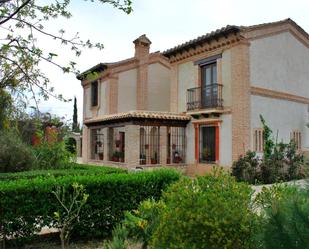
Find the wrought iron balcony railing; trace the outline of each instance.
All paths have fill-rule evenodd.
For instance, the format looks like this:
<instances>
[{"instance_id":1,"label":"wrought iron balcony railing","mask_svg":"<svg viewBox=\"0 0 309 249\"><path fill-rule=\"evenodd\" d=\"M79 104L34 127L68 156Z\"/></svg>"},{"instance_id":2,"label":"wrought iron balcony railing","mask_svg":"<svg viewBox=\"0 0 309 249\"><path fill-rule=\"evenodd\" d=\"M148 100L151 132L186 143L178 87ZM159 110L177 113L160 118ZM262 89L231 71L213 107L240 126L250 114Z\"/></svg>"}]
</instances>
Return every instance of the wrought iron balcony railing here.
<instances>
[{"instance_id":1,"label":"wrought iron balcony railing","mask_svg":"<svg viewBox=\"0 0 309 249\"><path fill-rule=\"evenodd\" d=\"M222 108L223 101L222 96L222 87L224 87L220 84L213 84L202 87L199 87L191 88L187 90L187 110L189 111L202 109L217 108Z\"/></svg>"}]
</instances>

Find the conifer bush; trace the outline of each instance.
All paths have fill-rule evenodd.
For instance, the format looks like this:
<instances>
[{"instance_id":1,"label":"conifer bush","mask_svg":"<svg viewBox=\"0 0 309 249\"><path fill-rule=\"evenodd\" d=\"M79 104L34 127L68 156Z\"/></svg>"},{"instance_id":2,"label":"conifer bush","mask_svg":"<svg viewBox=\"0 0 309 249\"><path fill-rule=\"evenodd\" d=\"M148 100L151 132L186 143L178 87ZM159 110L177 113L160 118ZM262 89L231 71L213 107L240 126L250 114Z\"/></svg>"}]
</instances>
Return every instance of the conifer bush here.
<instances>
[{"instance_id":1,"label":"conifer bush","mask_svg":"<svg viewBox=\"0 0 309 249\"><path fill-rule=\"evenodd\" d=\"M1 131L0 134L0 173L11 172L16 172L29 170L34 167L35 167L36 163L36 159L33 151L31 147L23 142L18 136L16 132L8 131Z\"/></svg>"}]
</instances>

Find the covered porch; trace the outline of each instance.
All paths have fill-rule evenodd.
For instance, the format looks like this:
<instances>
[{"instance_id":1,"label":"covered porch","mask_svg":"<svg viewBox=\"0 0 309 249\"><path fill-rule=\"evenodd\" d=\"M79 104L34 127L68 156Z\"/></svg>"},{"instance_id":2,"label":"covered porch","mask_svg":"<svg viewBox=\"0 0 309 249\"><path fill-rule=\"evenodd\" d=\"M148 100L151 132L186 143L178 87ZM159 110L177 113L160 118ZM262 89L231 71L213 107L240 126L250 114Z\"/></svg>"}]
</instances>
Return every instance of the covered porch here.
<instances>
[{"instance_id":1,"label":"covered porch","mask_svg":"<svg viewBox=\"0 0 309 249\"><path fill-rule=\"evenodd\" d=\"M84 133L84 141L87 141L87 146L84 146L83 161L89 163L93 163L105 165L114 165L133 168L138 167L155 167L169 165L182 165L186 164L186 125L189 121L190 117L186 115L164 112L132 111L126 113L107 115L100 119L93 119L85 122Z\"/></svg>"}]
</instances>

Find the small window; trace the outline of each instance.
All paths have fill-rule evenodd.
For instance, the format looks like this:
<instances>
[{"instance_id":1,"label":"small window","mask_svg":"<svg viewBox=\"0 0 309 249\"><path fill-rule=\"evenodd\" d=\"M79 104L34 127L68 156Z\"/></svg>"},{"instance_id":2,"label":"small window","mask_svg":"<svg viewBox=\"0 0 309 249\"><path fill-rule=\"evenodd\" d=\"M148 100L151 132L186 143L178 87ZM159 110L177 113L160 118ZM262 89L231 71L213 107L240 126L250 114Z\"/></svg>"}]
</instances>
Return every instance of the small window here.
<instances>
[{"instance_id":1,"label":"small window","mask_svg":"<svg viewBox=\"0 0 309 249\"><path fill-rule=\"evenodd\" d=\"M94 82L92 82L91 85L91 106L97 106L98 104L98 82L96 81Z\"/></svg>"},{"instance_id":2,"label":"small window","mask_svg":"<svg viewBox=\"0 0 309 249\"><path fill-rule=\"evenodd\" d=\"M291 132L291 140L294 141L295 145L296 145L296 149L299 150L301 149L301 132L297 130L295 130Z\"/></svg>"},{"instance_id":3,"label":"small window","mask_svg":"<svg viewBox=\"0 0 309 249\"><path fill-rule=\"evenodd\" d=\"M263 129L261 128L257 128L253 130L253 150L256 152L263 152L264 142Z\"/></svg>"}]
</instances>

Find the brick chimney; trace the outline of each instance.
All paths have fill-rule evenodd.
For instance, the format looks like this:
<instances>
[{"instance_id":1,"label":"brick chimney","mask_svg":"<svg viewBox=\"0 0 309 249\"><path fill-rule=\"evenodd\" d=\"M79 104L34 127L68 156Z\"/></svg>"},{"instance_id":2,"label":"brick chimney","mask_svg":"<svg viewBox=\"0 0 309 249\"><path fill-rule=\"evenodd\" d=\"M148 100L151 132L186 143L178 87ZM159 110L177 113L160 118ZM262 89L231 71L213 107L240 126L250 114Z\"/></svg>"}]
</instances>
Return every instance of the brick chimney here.
<instances>
[{"instance_id":1,"label":"brick chimney","mask_svg":"<svg viewBox=\"0 0 309 249\"><path fill-rule=\"evenodd\" d=\"M135 40L133 42L135 45L135 57L142 60L147 58L146 57L150 54L149 53L151 41L147 38L145 34L143 34Z\"/></svg>"}]
</instances>

